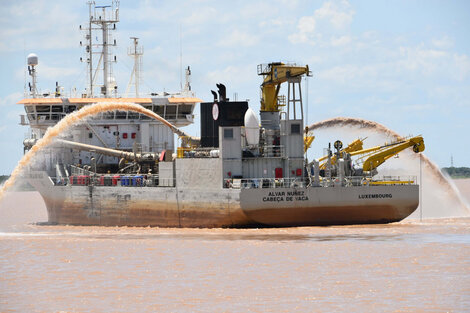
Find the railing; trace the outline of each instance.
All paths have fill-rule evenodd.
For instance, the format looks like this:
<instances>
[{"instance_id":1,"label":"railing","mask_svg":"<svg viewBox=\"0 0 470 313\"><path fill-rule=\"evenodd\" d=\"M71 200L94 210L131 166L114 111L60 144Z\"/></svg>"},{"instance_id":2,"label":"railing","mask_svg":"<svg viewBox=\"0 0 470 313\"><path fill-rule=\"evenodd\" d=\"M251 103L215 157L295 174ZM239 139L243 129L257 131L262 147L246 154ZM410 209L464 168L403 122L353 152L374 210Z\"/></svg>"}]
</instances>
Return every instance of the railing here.
<instances>
[{"instance_id":1,"label":"railing","mask_svg":"<svg viewBox=\"0 0 470 313\"><path fill-rule=\"evenodd\" d=\"M262 146L263 150L263 156L266 157L284 157L285 155L285 147L281 145L264 145L266 146Z\"/></svg>"},{"instance_id":2,"label":"railing","mask_svg":"<svg viewBox=\"0 0 470 313\"><path fill-rule=\"evenodd\" d=\"M392 176L374 177L372 178L360 176L351 176L349 177L344 177L341 181L339 177L329 178L320 177L319 181L315 182L313 178L308 177L302 178L261 178L239 179L224 179L223 188L242 189L271 188L295 188L318 187L332 187L371 186L409 185L416 185L416 176Z\"/></svg>"},{"instance_id":3,"label":"railing","mask_svg":"<svg viewBox=\"0 0 470 313\"><path fill-rule=\"evenodd\" d=\"M271 69L271 68L270 64L260 64L258 65L257 66L257 74L260 75L266 75L270 73Z\"/></svg>"},{"instance_id":4,"label":"railing","mask_svg":"<svg viewBox=\"0 0 470 313\"><path fill-rule=\"evenodd\" d=\"M385 176L373 177L369 179L368 178L367 184L370 185L416 185L417 183L417 176L406 175L404 176Z\"/></svg>"},{"instance_id":5,"label":"railing","mask_svg":"<svg viewBox=\"0 0 470 313\"><path fill-rule=\"evenodd\" d=\"M219 156L219 152L220 152L219 148L209 147L208 148L204 147L193 148L183 147L178 147L177 150L177 158L218 158Z\"/></svg>"},{"instance_id":6,"label":"railing","mask_svg":"<svg viewBox=\"0 0 470 313\"><path fill-rule=\"evenodd\" d=\"M98 186L123 187L174 187L176 182L174 178L160 178L159 175L143 174L135 174L131 175L121 174L122 175L114 174L103 174L95 173L86 169L71 165L71 175L68 177L50 177L51 181L56 185Z\"/></svg>"},{"instance_id":7,"label":"railing","mask_svg":"<svg viewBox=\"0 0 470 313\"><path fill-rule=\"evenodd\" d=\"M224 179L224 188L242 189L265 188L304 188L307 186L306 181L300 178L283 178L279 179L269 178L255 178L251 179Z\"/></svg>"}]
</instances>

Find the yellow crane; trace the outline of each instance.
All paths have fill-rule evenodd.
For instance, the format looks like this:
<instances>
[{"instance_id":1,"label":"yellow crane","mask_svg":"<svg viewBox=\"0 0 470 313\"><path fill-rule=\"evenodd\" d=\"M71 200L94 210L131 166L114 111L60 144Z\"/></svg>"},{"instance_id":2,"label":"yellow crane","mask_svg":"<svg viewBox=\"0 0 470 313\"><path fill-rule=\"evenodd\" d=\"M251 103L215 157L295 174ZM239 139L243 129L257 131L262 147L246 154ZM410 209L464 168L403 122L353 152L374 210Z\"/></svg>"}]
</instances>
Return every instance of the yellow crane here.
<instances>
[{"instance_id":1,"label":"yellow crane","mask_svg":"<svg viewBox=\"0 0 470 313\"><path fill-rule=\"evenodd\" d=\"M291 64L287 64L280 62L273 62L275 63L263 64L258 65L258 75L264 76L263 82L261 86L262 92L261 107L261 111L270 112L276 112L280 111L279 107L284 105L283 103L279 103L278 98L280 88L282 83L286 82L289 78L298 77L305 75L309 76L310 73L308 65L304 66L299 66Z\"/></svg>"},{"instance_id":2,"label":"yellow crane","mask_svg":"<svg viewBox=\"0 0 470 313\"><path fill-rule=\"evenodd\" d=\"M422 136L417 136L411 138L402 140L388 144L367 149L357 151L350 153L351 156L362 155L361 157L356 160L356 164L362 163L362 167L364 172L372 171L382 164L387 160L396 155L400 152L408 148L412 147L413 151L417 153L424 151L425 147L424 140Z\"/></svg>"},{"instance_id":3,"label":"yellow crane","mask_svg":"<svg viewBox=\"0 0 470 313\"><path fill-rule=\"evenodd\" d=\"M363 143L366 138L362 139L361 140L360 138L355 140L351 143L345 148L343 149L339 148L340 152L340 156L342 156L344 152L352 155L353 151L354 152L363 150ZM326 160L328 159L328 155L322 157L318 160L320 163L320 169L324 170L325 169L326 169L327 164ZM336 163L336 155L332 155L330 159L331 161L331 165L335 165ZM338 141L334 143L336 144L334 145L341 145L342 147L342 142Z\"/></svg>"},{"instance_id":4,"label":"yellow crane","mask_svg":"<svg viewBox=\"0 0 470 313\"><path fill-rule=\"evenodd\" d=\"M387 144L366 149L361 148L365 139L358 139L354 141L344 149L339 148L341 156L343 152L348 153L351 157L356 156L361 156L354 162L357 164L362 164L362 168L364 172L369 172L375 169L389 159L405 149L412 147L414 152L417 153L424 151L425 147L423 136L417 136ZM326 169L328 156L328 155L319 159L320 165L320 169ZM336 165L336 155L330 157L331 165Z\"/></svg>"},{"instance_id":5,"label":"yellow crane","mask_svg":"<svg viewBox=\"0 0 470 313\"><path fill-rule=\"evenodd\" d=\"M304 152L305 154L310 147L315 138L315 137L311 131L309 131L308 126L306 126L304 132Z\"/></svg>"}]
</instances>

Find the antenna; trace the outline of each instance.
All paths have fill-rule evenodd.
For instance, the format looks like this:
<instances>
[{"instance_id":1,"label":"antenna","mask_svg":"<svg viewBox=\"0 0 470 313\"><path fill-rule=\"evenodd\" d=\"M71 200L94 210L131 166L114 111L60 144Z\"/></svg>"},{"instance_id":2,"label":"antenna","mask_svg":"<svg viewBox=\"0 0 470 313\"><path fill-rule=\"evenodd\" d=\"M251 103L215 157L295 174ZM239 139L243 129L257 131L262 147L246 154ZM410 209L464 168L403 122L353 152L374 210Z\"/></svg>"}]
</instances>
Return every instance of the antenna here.
<instances>
[{"instance_id":1,"label":"antenna","mask_svg":"<svg viewBox=\"0 0 470 313\"><path fill-rule=\"evenodd\" d=\"M29 86L30 91L30 95L34 98L36 98L38 93L37 92L37 81L36 70L35 68L38 64L38 57L36 54L32 53L27 56L28 71L30 76L31 76L32 80L31 84Z\"/></svg>"},{"instance_id":2,"label":"antenna","mask_svg":"<svg viewBox=\"0 0 470 313\"><path fill-rule=\"evenodd\" d=\"M183 73L182 64L182 24L180 23L179 31L180 35L180 90L183 90L182 79L182 71Z\"/></svg>"},{"instance_id":3,"label":"antenna","mask_svg":"<svg viewBox=\"0 0 470 313\"><path fill-rule=\"evenodd\" d=\"M305 95L305 99L306 105L305 103L306 113L306 120L305 125L309 125L308 122L308 115L309 99L308 100L309 92L309 76L306 76L305 83L305 87L306 91Z\"/></svg>"},{"instance_id":4,"label":"antenna","mask_svg":"<svg viewBox=\"0 0 470 313\"><path fill-rule=\"evenodd\" d=\"M24 80L24 96L27 97L27 81L26 70L25 68L23 72ZM26 51L25 44L25 40L23 40L23 57L26 58Z\"/></svg>"},{"instance_id":5,"label":"antenna","mask_svg":"<svg viewBox=\"0 0 470 313\"><path fill-rule=\"evenodd\" d=\"M189 65L185 70L185 85L183 90L182 91L183 94L187 96L190 95L194 95L191 91L191 70Z\"/></svg>"},{"instance_id":6,"label":"antenna","mask_svg":"<svg viewBox=\"0 0 470 313\"><path fill-rule=\"evenodd\" d=\"M452 154L451 156L451 167L453 168L454 167L453 156Z\"/></svg>"},{"instance_id":7,"label":"antenna","mask_svg":"<svg viewBox=\"0 0 470 313\"><path fill-rule=\"evenodd\" d=\"M128 55L134 58L134 65L128 85L126 91L126 95L128 95L131 86L134 85L135 89L135 96L139 98L139 88L141 77L142 60L143 52L143 47L138 47L138 39L140 38L134 37L130 37L133 41L133 46L128 48Z\"/></svg>"}]
</instances>

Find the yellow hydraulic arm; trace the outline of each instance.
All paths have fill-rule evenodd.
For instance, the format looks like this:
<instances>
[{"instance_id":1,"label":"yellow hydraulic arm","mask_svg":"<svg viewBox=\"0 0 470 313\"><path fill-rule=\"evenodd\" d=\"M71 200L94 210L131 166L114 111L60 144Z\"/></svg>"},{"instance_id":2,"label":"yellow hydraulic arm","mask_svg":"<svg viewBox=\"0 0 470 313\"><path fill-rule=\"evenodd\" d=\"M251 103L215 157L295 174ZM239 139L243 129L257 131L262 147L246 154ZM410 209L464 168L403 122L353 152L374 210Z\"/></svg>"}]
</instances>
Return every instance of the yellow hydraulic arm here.
<instances>
[{"instance_id":1,"label":"yellow hydraulic arm","mask_svg":"<svg viewBox=\"0 0 470 313\"><path fill-rule=\"evenodd\" d=\"M353 152L363 150L363 143L366 138L362 139L357 139L351 143L345 148L341 150L340 149L341 156L343 152L345 152L352 155ZM318 160L320 163L320 169L326 169L327 163L325 162L328 158L328 155L322 157ZM336 163L336 155L331 156L331 165L337 164Z\"/></svg>"},{"instance_id":2,"label":"yellow hydraulic arm","mask_svg":"<svg viewBox=\"0 0 470 313\"><path fill-rule=\"evenodd\" d=\"M363 160L363 171L370 171L376 169L380 165L390 158L396 155L400 152L412 146L414 152L417 153L424 151L425 147L424 141L422 136L417 136L401 141L392 143L387 145L374 147L367 149L355 151L350 153L351 156L359 155L364 154L355 162L357 163Z\"/></svg>"},{"instance_id":3,"label":"yellow hydraulic arm","mask_svg":"<svg viewBox=\"0 0 470 313\"><path fill-rule=\"evenodd\" d=\"M306 126L304 132L304 152L305 154L310 147L315 138L315 137L312 132L309 131L308 126Z\"/></svg>"},{"instance_id":4,"label":"yellow hydraulic arm","mask_svg":"<svg viewBox=\"0 0 470 313\"><path fill-rule=\"evenodd\" d=\"M310 74L308 66L299 66L281 63L280 61L276 63L262 64L258 65L258 75L263 75L264 77L263 82L261 86L262 92L261 107L261 111L274 112L279 112L278 96L281 84L285 82L292 77L298 77L306 74L307 76Z\"/></svg>"},{"instance_id":5,"label":"yellow hydraulic arm","mask_svg":"<svg viewBox=\"0 0 470 313\"><path fill-rule=\"evenodd\" d=\"M316 137L310 134L308 134L304 136L304 152L305 154L310 147L312 143L315 138Z\"/></svg>"}]
</instances>

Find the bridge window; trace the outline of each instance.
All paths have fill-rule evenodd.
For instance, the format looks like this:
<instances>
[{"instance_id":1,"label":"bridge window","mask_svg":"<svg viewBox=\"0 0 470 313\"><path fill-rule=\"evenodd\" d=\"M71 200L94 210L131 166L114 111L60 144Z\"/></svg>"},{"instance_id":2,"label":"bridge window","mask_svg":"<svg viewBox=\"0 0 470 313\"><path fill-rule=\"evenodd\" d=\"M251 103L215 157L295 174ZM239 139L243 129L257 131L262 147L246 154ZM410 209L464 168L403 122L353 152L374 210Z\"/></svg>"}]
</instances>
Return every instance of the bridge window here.
<instances>
[{"instance_id":1,"label":"bridge window","mask_svg":"<svg viewBox=\"0 0 470 313\"><path fill-rule=\"evenodd\" d=\"M291 124L291 134L300 134L300 124Z\"/></svg>"},{"instance_id":2,"label":"bridge window","mask_svg":"<svg viewBox=\"0 0 470 313\"><path fill-rule=\"evenodd\" d=\"M224 139L233 139L233 129L231 128L225 128L224 131Z\"/></svg>"}]
</instances>

